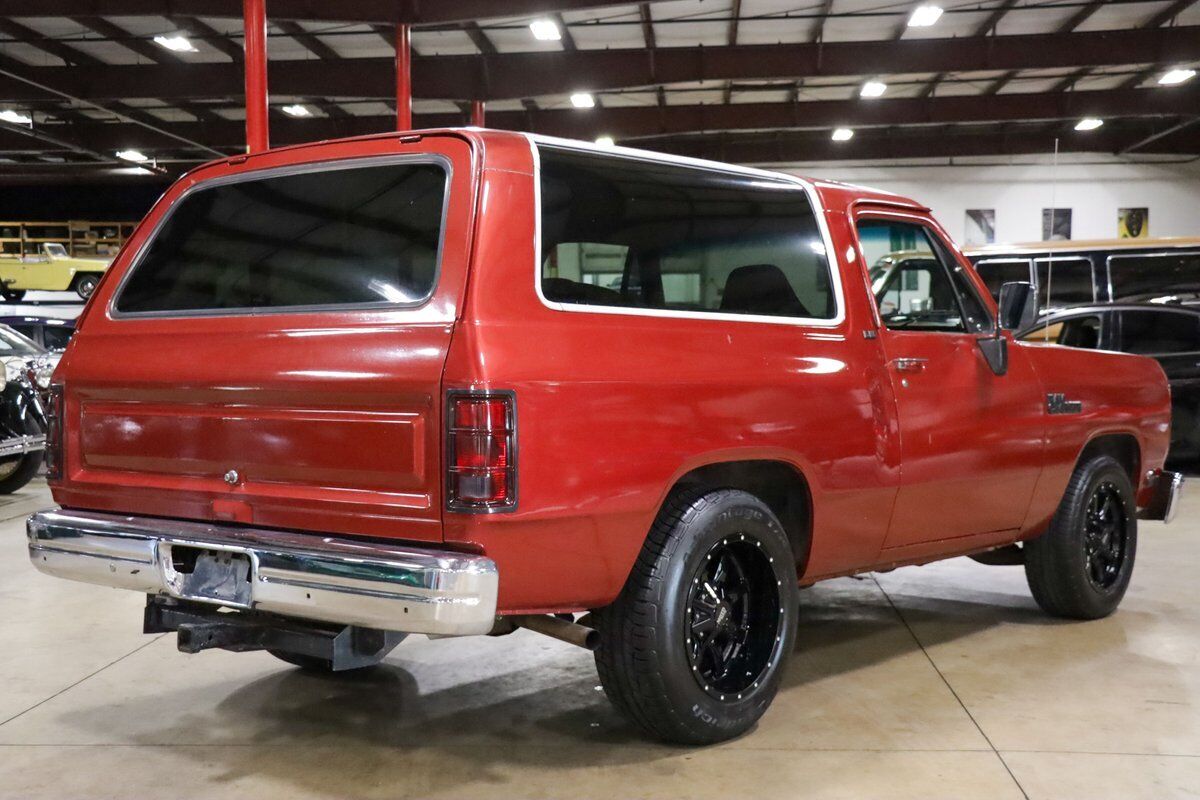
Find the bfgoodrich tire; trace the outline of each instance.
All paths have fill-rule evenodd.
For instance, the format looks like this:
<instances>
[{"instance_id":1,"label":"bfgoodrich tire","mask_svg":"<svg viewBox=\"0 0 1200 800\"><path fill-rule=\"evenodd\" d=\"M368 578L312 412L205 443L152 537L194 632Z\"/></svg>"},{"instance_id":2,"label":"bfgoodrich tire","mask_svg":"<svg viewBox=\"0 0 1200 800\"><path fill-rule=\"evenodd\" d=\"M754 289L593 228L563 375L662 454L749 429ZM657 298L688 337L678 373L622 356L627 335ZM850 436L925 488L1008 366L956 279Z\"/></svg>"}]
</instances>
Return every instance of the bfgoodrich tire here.
<instances>
[{"instance_id":1,"label":"bfgoodrich tire","mask_svg":"<svg viewBox=\"0 0 1200 800\"><path fill-rule=\"evenodd\" d=\"M1135 493L1128 474L1119 462L1108 456L1098 456L1080 464L1072 475L1063 498L1046 533L1024 544L1026 576L1033 596L1042 609L1051 615L1077 619L1097 619L1111 614L1120 604L1131 579L1137 547L1137 523Z\"/></svg>"},{"instance_id":2,"label":"bfgoodrich tire","mask_svg":"<svg viewBox=\"0 0 1200 800\"><path fill-rule=\"evenodd\" d=\"M794 555L780 522L761 500L743 491L724 489L706 493L684 492L670 499L659 514L619 598L593 615L602 640L596 654L597 669L606 694L620 712L657 739L684 744L708 744L732 738L750 729L772 703L794 643L798 594Z\"/></svg>"}]
</instances>

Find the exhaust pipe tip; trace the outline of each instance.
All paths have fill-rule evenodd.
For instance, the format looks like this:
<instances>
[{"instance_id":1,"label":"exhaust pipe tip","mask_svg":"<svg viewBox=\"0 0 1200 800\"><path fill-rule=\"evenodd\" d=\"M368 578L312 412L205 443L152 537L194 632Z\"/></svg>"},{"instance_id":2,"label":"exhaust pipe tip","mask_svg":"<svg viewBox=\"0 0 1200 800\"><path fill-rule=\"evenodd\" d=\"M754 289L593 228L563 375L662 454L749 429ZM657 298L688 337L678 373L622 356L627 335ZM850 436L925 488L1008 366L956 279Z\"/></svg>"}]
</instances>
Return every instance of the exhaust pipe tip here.
<instances>
[{"instance_id":1,"label":"exhaust pipe tip","mask_svg":"<svg viewBox=\"0 0 1200 800\"><path fill-rule=\"evenodd\" d=\"M516 615L508 618L513 626L527 629L591 651L598 649L600 645L600 634L596 629L552 615Z\"/></svg>"}]
</instances>

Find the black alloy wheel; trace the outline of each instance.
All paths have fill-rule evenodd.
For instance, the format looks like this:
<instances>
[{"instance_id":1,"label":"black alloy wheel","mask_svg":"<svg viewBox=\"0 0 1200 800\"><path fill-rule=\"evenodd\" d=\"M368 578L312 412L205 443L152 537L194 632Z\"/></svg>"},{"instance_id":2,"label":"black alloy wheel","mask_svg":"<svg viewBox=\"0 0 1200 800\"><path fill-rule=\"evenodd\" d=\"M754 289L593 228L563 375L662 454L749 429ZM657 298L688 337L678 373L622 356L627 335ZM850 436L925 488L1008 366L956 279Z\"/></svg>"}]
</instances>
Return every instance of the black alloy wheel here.
<instances>
[{"instance_id":1,"label":"black alloy wheel","mask_svg":"<svg viewBox=\"0 0 1200 800\"><path fill-rule=\"evenodd\" d=\"M779 640L783 610L780 606L779 583L760 542L741 533L721 540L710 549L693 580L687 608L686 649L692 670L702 689L717 700L740 699L746 691L755 688L772 665L772 655Z\"/></svg>"},{"instance_id":2,"label":"black alloy wheel","mask_svg":"<svg viewBox=\"0 0 1200 800\"><path fill-rule=\"evenodd\" d=\"M1121 495L1113 483L1107 481L1097 486L1088 502L1084 523L1084 543L1088 580L1099 590L1108 590L1119 580L1127 549L1126 513Z\"/></svg>"}]
</instances>

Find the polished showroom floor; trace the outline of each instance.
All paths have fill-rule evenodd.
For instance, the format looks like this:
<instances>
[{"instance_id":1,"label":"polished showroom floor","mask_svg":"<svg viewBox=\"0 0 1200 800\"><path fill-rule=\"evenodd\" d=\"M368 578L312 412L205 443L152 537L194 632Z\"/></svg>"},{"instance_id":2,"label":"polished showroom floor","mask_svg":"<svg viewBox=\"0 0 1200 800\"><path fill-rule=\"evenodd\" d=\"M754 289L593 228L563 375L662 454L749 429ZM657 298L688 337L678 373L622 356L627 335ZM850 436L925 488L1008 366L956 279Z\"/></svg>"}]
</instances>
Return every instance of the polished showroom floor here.
<instances>
[{"instance_id":1,"label":"polished showroom floor","mask_svg":"<svg viewBox=\"0 0 1200 800\"><path fill-rule=\"evenodd\" d=\"M1188 499L1176 525L1145 524L1134 584L1121 610L1109 620L1076 625L1052 621L1036 611L1019 568L982 566L966 560L825 584L803 593L799 647L780 695L756 731L724 746L689 750L648 743L615 715L600 692L590 654L525 631L500 639L409 640L380 667L353 677L310 677L264 654L177 653L173 637L140 634L142 598L130 593L57 581L35 572L26 562L22 516L50 503L41 481L0 506L0 794L4 798L313 797L631 797L1149 798L1200 797L1200 491Z\"/></svg>"}]
</instances>

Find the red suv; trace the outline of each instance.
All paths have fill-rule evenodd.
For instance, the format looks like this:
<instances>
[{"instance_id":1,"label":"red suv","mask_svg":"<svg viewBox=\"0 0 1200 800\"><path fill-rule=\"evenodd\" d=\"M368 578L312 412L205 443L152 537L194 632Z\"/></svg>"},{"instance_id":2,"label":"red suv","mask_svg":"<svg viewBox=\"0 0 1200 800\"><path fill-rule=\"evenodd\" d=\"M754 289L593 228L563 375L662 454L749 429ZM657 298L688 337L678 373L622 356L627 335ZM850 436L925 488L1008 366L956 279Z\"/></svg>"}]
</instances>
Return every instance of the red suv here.
<instances>
[{"instance_id":1,"label":"red suv","mask_svg":"<svg viewBox=\"0 0 1200 800\"><path fill-rule=\"evenodd\" d=\"M44 573L147 593L146 631L177 631L181 651L262 649L309 669L348 669L376 663L406 634L499 634L524 626L594 649L601 680L614 705L654 736L685 743L713 742L747 731L770 704L795 641L798 587L831 577L969 554L991 563L1023 563L1036 601L1052 614L1089 619L1113 612L1131 580L1139 518L1167 518L1181 482L1161 469L1169 438L1169 392L1160 366L1149 358L1014 341L1011 332L1035 312L1029 284L1006 285L998 309L970 265L921 204L890 194L745 168L475 128L391 134L280 149L211 163L184 176L151 211L96 289L54 378L47 456L56 509L32 516L28 525L30 558Z\"/></svg>"}]
</instances>

